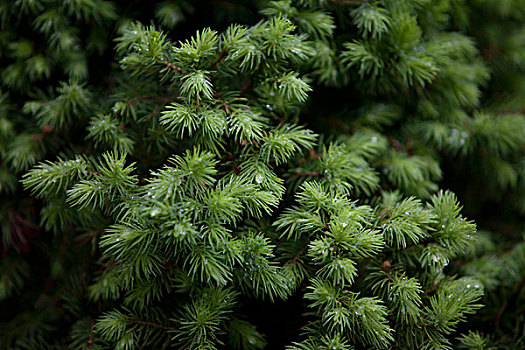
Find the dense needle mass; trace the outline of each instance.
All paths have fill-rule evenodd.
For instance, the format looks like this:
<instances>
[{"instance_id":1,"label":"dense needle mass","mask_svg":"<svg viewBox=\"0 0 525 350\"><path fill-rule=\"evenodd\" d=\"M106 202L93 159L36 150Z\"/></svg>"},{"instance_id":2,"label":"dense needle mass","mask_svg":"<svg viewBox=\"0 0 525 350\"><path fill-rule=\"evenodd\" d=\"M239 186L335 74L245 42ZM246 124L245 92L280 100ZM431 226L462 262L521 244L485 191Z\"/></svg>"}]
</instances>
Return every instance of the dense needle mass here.
<instances>
[{"instance_id":1,"label":"dense needle mass","mask_svg":"<svg viewBox=\"0 0 525 350\"><path fill-rule=\"evenodd\" d=\"M0 272L0 346L9 349L60 348L175 349L386 349L519 348L525 343L523 301L525 246L520 235L525 204L525 121L522 98L525 46L520 38L525 7L519 2L440 0L318 1L300 0L202 2L174 0L146 4L97 0L23 0L0 2L0 50L2 86L0 97L0 216L2 234ZM506 33L498 28L503 17L510 23ZM251 312L267 308L276 314ZM286 305L279 312L269 305Z\"/></svg>"}]
</instances>

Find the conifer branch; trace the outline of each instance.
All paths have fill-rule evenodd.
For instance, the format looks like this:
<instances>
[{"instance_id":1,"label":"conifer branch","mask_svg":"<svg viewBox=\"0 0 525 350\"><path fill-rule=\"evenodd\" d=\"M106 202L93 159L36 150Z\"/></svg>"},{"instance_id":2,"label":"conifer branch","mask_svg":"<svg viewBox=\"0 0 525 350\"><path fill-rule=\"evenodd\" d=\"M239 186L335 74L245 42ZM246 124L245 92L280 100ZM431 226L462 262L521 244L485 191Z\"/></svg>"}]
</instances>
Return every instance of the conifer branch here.
<instances>
[{"instance_id":1,"label":"conifer branch","mask_svg":"<svg viewBox=\"0 0 525 350\"><path fill-rule=\"evenodd\" d=\"M514 17L525 10L517 1L504 10L491 0L489 22L492 34L480 42L481 22L468 19L487 9L467 3L435 7L435 2L420 0L378 1L268 1L260 11L249 14L253 6L239 7L253 25L229 25L223 33L201 27L187 40L173 41L153 24L145 26L130 19L124 10L121 0L60 1L20 1L3 8L2 36L9 39L8 50L2 50L0 106L0 223L3 219L0 268L0 301L14 300L22 293L29 302L0 321L0 348L32 348L58 344L77 350L102 346L121 348L237 349L254 350L273 347L281 329L266 325L275 337L266 337L240 313L263 300L279 301L299 294L312 310L301 326L290 330L305 339L287 346L288 350L371 348L486 348L493 345L479 331L457 336L458 324L468 319L470 328L477 329L475 311L503 294L507 285L518 286L492 316L495 334L509 334L522 316L511 311L523 293L525 245L515 244L512 251L499 254L489 234L477 233L475 224L462 216L462 208L452 191L439 191L442 177L459 190L470 206L469 193L484 192L476 200L482 208L494 194L505 204L515 197L514 208L524 207L522 192L525 117L518 112L522 87L506 80L522 71L521 32L503 34L493 18L508 18L512 28L521 28ZM216 26L221 13L192 10L191 1L162 1L154 7L155 20L172 29L182 20ZM45 295L68 302L71 313L60 304L33 302L30 281L46 281ZM120 66L103 67L114 42L109 33L117 33L116 50ZM32 246L47 247L33 257L23 256ZM88 300L97 316L81 307ZM93 66L109 79L91 75ZM522 335L506 336L515 346ZM40 199L29 203L23 201L29 194ZM491 52L495 42L506 51ZM492 62L495 54L503 58L497 66ZM56 84L59 75L69 78ZM329 132L318 136L312 130Z\"/></svg>"},{"instance_id":2,"label":"conifer branch","mask_svg":"<svg viewBox=\"0 0 525 350\"><path fill-rule=\"evenodd\" d=\"M189 74L189 72L185 70L184 70L176 65L171 63L167 61L168 57L169 56L165 56L166 58L166 60L157 60L157 62L177 71L178 72L184 75Z\"/></svg>"}]
</instances>

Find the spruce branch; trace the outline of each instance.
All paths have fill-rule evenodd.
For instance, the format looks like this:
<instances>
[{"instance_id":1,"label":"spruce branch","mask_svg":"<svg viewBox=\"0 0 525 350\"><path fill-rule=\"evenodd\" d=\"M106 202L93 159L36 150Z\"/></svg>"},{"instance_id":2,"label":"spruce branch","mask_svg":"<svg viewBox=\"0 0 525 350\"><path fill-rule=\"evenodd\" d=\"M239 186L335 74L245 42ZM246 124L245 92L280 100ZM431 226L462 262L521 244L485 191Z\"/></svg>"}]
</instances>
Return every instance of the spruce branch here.
<instances>
[{"instance_id":1,"label":"spruce branch","mask_svg":"<svg viewBox=\"0 0 525 350\"><path fill-rule=\"evenodd\" d=\"M0 93L0 221L4 232L0 268L0 298L31 297L33 275L47 272L21 254L26 247L45 247L34 260L50 267L44 296L63 302L27 304L13 320L0 323L0 347L86 347L213 349L260 349L274 346L276 337L265 338L241 311L292 298L286 305L294 315L301 296L311 310L300 319L302 332L290 321L290 333L304 338L286 347L294 350L384 348L420 349L487 346L486 338L476 331L456 337L468 315L468 329L478 326L472 314L513 287L517 292L499 304L495 332L507 332L521 316L510 312L523 287L524 246L516 245L512 252L498 254L494 243L465 217L454 193L438 190L443 176L476 213L467 190L476 178L476 205L484 209L488 197L519 198L521 191L524 116L504 112L520 110L519 92L507 98L484 99L495 87L503 92L520 85L521 38L503 35L495 24L481 42L479 22L467 19L485 10L475 4L438 5L424 0L376 1L270 1L260 13L267 17L248 16L252 6L229 3L249 25L229 25L222 33L203 27L183 41L179 37L195 22L224 27L220 5L210 22L206 11L193 11L189 1L163 2L154 8L156 17L171 27L188 17L183 29L166 33L126 18L132 14L149 12L122 9L118 1L77 1L61 6L57 0L7 3L0 19L7 45L0 55L7 66L1 69L6 93ZM94 49L103 54L119 12L116 51L120 66L103 68L108 54L92 55ZM502 64L483 62L477 48L498 39ZM22 185L40 200L26 203L16 177L24 172ZM492 81L504 67L511 67L513 81ZM60 74L67 76L57 87L45 88ZM516 15L522 12L517 2L510 7ZM87 299L97 318L85 308ZM457 165L476 173L473 177ZM55 325L72 324L67 330Z\"/></svg>"},{"instance_id":2,"label":"spruce branch","mask_svg":"<svg viewBox=\"0 0 525 350\"><path fill-rule=\"evenodd\" d=\"M169 68L174 70L184 75L189 74L189 72L185 70L174 64L167 61L170 58L166 55L165 54L165 59L159 59L158 58L157 63L164 65Z\"/></svg>"}]
</instances>

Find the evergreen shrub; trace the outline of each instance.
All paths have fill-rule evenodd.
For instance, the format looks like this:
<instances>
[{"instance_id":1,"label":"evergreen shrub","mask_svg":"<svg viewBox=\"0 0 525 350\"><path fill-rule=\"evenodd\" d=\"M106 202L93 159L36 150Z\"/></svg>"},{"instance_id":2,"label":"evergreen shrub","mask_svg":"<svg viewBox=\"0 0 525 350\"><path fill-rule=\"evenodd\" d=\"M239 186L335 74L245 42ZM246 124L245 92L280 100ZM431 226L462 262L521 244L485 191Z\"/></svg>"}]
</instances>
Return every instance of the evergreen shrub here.
<instances>
[{"instance_id":1,"label":"evergreen shrub","mask_svg":"<svg viewBox=\"0 0 525 350\"><path fill-rule=\"evenodd\" d=\"M0 216L2 233L0 275L0 347L11 349L302 349L519 349L525 347L525 244L522 239L525 190L524 29L525 2L519 1L473 0L419 0L343 1L311 0L194 2L171 0L151 3L95 0L22 0L0 2L0 51L2 86L0 109Z\"/></svg>"}]
</instances>

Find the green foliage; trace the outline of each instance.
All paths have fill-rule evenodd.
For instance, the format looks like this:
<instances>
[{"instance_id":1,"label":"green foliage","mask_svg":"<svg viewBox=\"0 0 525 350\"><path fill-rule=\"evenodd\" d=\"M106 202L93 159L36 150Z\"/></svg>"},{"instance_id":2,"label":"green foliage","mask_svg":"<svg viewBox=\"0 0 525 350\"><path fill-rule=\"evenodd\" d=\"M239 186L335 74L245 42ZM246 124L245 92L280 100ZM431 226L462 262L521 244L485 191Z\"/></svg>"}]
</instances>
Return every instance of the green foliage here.
<instances>
[{"instance_id":1,"label":"green foliage","mask_svg":"<svg viewBox=\"0 0 525 350\"><path fill-rule=\"evenodd\" d=\"M0 1L0 53L3 90L0 94L0 216L2 239L0 246L0 347L10 349L59 348L256 349L285 347L289 350L340 349L477 349L518 348L525 343L523 308L525 253L520 216L525 210L525 124L521 94L523 86L522 2L434 0L329 1L248 1L205 2L210 7L181 0L148 3L95 0L55 1ZM276 303L285 307L278 312L266 312ZM498 15L512 23L502 27Z\"/></svg>"}]
</instances>

